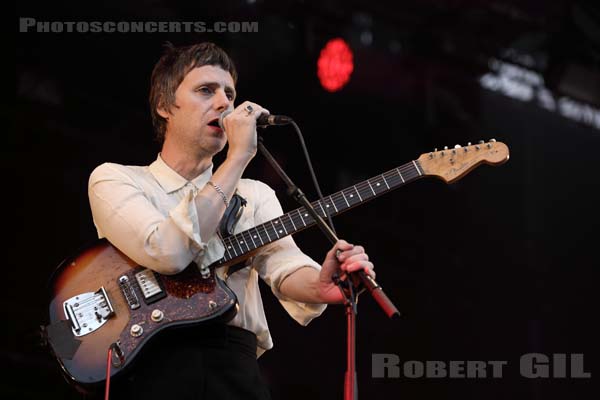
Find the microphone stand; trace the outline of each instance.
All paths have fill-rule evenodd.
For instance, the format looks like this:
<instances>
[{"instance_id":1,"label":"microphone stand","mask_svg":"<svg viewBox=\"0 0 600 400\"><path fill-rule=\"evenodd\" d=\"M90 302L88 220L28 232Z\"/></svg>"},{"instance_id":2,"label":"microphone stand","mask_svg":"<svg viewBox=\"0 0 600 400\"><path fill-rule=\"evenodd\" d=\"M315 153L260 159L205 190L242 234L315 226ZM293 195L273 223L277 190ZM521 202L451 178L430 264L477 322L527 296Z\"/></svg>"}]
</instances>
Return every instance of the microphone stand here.
<instances>
[{"instance_id":1,"label":"microphone stand","mask_svg":"<svg viewBox=\"0 0 600 400\"><path fill-rule=\"evenodd\" d=\"M347 318L347 369L345 374L344 395L344 400L358 400L355 354L355 334L357 309L356 304L358 293L355 298L353 285L361 282L389 318L399 317L400 313L384 292L381 287L372 277L362 270L354 273L344 281L337 276L333 278L344 296L345 300L345 311ZM287 193L306 209L331 243L335 244L339 239L329 226L319 215L300 189L295 185L264 145L262 137L258 135L258 149L264 156L288 187Z\"/></svg>"}]
</instances>

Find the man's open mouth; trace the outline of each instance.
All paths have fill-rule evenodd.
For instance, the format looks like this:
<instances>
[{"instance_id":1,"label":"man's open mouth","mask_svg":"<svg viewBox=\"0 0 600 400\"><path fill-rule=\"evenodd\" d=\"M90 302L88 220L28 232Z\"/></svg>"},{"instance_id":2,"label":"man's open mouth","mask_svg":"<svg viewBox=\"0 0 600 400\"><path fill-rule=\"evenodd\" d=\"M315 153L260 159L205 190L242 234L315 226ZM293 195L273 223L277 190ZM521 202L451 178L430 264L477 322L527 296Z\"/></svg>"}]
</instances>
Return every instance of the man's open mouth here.
<instances>
[{"instance_id":1,"label":"man's open mouth","mask_svg":"<svg viewBox=\"0 0 600 400\"><path fill-rule=\"evenodd\" d=\"M216 118L212 120L207 124L210 126L211 126L215 127L220 128L219 123L219 118Z\"/></svg>"}]
</instances>

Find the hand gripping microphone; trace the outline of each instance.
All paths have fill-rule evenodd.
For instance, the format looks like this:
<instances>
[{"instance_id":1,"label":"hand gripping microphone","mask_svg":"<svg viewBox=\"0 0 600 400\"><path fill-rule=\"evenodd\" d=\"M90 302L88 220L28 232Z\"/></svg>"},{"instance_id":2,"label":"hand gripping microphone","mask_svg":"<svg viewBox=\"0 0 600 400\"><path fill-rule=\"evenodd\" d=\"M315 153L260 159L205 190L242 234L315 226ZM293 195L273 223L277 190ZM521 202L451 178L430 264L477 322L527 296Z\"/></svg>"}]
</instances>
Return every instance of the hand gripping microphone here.
<instances>
[{"instance_id":1,"label":"hand gripping microphone","mask_svg":"<svg viewBox=\"0 0 600 400\"><path fill-rule=\"evenodd\" d=\"M282 125L286 125L292 122L292 120L290 117L282 115L271 115L264 113L257 118L257 127L261 128L265 128L269 126ZM223 119L234 110L226 110L220 115L218 123L220 128L225 130L223 123Z\"/></svg>"}]
</instances>

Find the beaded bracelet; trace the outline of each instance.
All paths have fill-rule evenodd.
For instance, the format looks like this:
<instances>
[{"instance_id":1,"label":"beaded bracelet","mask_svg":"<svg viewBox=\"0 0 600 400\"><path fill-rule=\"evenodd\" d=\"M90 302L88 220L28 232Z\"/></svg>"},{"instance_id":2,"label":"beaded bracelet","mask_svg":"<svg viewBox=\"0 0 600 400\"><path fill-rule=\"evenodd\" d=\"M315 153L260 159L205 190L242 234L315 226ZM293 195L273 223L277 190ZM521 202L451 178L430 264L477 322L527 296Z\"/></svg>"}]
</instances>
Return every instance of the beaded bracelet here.
<instances>
[{"instance_id":1,"label":"beaded bracelet","mask_svg":"<svg viewBox=\"0 0 600 400\"><path fill-rule=\"evenodd\" d=\"M217 185L211 181L208 181L207 184L211 185L220 196L221 196L224 203L227 208L229 204L229 202L227 199L227 197L221 188Z\"/></svg>"}]
</instances>

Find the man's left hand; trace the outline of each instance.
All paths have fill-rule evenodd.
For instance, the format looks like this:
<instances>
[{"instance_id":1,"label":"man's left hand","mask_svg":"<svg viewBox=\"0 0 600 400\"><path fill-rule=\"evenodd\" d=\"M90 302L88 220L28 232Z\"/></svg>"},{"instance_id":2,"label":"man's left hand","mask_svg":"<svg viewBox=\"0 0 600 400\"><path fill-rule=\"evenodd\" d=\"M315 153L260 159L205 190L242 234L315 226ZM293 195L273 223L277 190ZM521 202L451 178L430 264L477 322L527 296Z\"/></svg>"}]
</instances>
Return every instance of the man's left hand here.
<instances>
[{"instance_id":1,"label":"man's left hand","mask_svg":"<svg viewBox=\"0 0 600 400\"><path fill-rule=\"evenodd\" d=\"M327 254L325 259L319 276L318 291L323 303L342 303L344 298L339 288L332 280L333 276L337 273L342 277L348 273L362 270L375 279L374 265L369 260L369 258L362 246L356 246L349 243L344 240L339 240Z\"/></svg>"}]
</instances>

